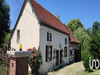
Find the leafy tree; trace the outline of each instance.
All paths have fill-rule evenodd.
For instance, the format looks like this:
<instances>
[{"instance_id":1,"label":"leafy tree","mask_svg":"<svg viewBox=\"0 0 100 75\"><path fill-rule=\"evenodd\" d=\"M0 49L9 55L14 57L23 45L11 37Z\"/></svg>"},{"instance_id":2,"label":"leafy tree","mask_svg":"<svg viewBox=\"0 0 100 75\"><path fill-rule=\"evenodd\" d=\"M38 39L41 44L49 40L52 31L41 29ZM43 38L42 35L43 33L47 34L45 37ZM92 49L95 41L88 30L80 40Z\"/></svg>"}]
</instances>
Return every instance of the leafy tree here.
<instances>
[{"instance_id":1,"label":"leafy tree","mask_svg":"<svg viewBox=\"0 0 100 75\"><path fill-rule=\"evenodd\" d=\"M96 22L95 21L92 27L93 34L95 34L98 29L100 29L100 23Z\"/></svg>"},{"instance_id":2,"label":"leafy tree","mask_svg":"<svg viewBox=\"0 0 100 75\"><path fill-rule=\"evenodd\" d=\"M91 71L92 71L89 66L89 58L90 56L93 60L93 57L90 52L90 43L89 43L91 40L91 38L88 34L87 30L83 28L81 28L79 27L75 32L74 30L74 34L80 42L79 46L78 44L78 49L82 51L81 52L83 64L85 68L85 70L90 72Z\"/></svg>"},{"instance_id":3,"label":"leafy tree","mask_svg":"<svg viewBox=\"0 0 100 75\"><path fill-rule=\"evenodd\" d=\"M92 38L90 42L90 46L91 48L90 47L91 54L94 54L92 55L96 58L94 59L99 59L100 61L100 23L96 22L94 22L92 29L92 34L93 32L92 37Z\"/></svg>"},{"instance_id":4,"label":"leafy tree","mask_svg":"<svg viewBox=\"0 0 100 75\"><path fill-rule=\"evenodd\" d=\"M92 61L93 59L93 54L92 56L89 50L83 50L82 52L82 56L83 64L85 68L85 70L91 72L92 71L89 66L89 58L90 56Z\"/></svg>"},{"instance_id":5,"label":"leafy tree","mask_svg":"<svg viewBox=\"0 0 100 75\"><path fill-rule=\"evenodd\" d=\"M11 34L12 30L10 30L10 32L5 34L6 37L4 39L4 43L2 44L1 45L2 48L6 48L7 44L10 39Z\"/></svg>"},{"instance_id":6,"label":"leafy tree","mask_svg":"<svg viewBox=\"0 0 100 75\"><path fill-rule=\"evenodd\" d=\"M91 38L90 38L88 34L84 28L80 28L80 27L75 31L73 33L80 42L79 46L78 44L78 49L81 50L89 50L90 47L89 42Z\"/></svg>"},{"instance_id":7,"label":"leafy tree","mask_svg":"<svg viewBox=\"0 0 100 75\"><path fill-rule=\"evenodd\" d=\"M86 28L86 31L91 38L92 36L92 28L88 28L87 30Z\"/></svg>"},{"instance_id":8,"label":"leafy tree","mask_svg":"<svg viewBox=\"0 0 100 75\"><path fill-rule=\"evenodd\" d=\"M78 27L83 28L83 24L81 23L80 19L74 20L76 19L74 19L70 21L67 26L69 27L72 32L76 31L76 29L80 28Z\"/></svg>"},{"instance_id":9,"label":"leafy tree","mask_svg":"<svg viewBox=\"0 0 100 75\"><path fill-rule=\"evenodd\" d=\"M1 44L4 43L5 39L5 34L9 32L10 22L10 20L9 15L10 17L9 13L10 9L9 5L4 1L6 0L0 0L0 47L2 47Z\"/></svg>"}]
</instances>

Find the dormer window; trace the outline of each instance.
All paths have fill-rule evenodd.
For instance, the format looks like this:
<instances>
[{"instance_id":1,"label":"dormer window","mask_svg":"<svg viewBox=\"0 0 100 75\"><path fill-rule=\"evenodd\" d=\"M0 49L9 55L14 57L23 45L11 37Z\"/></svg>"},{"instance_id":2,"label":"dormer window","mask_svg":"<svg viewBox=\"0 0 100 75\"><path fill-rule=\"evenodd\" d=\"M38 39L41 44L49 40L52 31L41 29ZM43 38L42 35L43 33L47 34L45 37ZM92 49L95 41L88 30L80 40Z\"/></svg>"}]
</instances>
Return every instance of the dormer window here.
<instances>
[{"instance_id":1,"label":"dormer window","mask_svg":"<svg viewBox=\"0 0 100 75\"><path fill-rule=\"evenodd\" d=\"M47 41L50 41L51 43L52 39L52 34L49 32L47 32Z\"/></svg>"},{"instance_id":2,"label":"dormer window","mask_svg":"<svg viewBox=\"0 0 100 75\"><path fill-rule=\"evenodd\" d=\"M67 44L67 38L65 38L65 44Z\"/></svg>"}]
</instances>

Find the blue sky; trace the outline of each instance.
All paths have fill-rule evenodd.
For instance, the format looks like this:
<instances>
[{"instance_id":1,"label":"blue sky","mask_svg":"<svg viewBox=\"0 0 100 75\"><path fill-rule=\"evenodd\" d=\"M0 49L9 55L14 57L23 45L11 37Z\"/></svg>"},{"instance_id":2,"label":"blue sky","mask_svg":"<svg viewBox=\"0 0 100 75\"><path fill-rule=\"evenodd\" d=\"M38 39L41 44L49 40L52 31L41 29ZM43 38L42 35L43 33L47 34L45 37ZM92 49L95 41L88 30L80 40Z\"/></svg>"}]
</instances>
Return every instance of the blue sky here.
<instances>
[{"instance_id":1,"label":"blue sky","mask_svg":"<svg viewBox=\"0 0 100 75\"><path fill-rule=\"evenodd\" d=\"M100 22L100 0L34 0L37 2L49 11L54 15L56 16L56 14L59 14L60 18L60 19L62 22L62 23L66 24L73 19L75 19L79 18L84 25L86 29L92 27L93 23L93 22L97 21ZM21 5L18 4L16 0L6 0L8 4L9 4L11 9L10 8L10 13L11 25L10 29L13 29L15 25L17 19L21 9ZM22 5L23 3L23 1L25 0L18 0Z\"/></svg>"}]
</instances>

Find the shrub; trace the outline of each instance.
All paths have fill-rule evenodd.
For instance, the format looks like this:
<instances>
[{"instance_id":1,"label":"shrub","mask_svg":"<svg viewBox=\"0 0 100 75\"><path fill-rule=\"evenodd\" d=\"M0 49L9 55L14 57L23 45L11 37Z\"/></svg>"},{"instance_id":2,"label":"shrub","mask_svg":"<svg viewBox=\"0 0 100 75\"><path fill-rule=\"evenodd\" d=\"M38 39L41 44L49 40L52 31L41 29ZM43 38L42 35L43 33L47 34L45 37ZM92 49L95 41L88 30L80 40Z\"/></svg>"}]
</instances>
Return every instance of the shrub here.
<instances>
[{"instance_id":1,"label":"shrub","mask_svg":"<svg viewBox=\"0 0 100 75\"><path fill-rule=\"evenodd\" d=\"M90 53L89 50L83 50L82 52L82 56L83 64L85 68L86 71L92 72L92 71L89 66L89 58L90 56L92 61L93 57Z\"/></svg>"},{"instance_id":2,"label":"shrub","mask_svg":"<svg viewBox=\"0 0 100 75\"><path fill-rule=\"evenodd\" d=\"M27 49L27 50L32 52L32 54L30 58L29 59L29 64L31 68L31 72L33 75L37 75L40 67L43 62L42 61L42 56L40 50L40 48L36 49L34 46L34 48L30 49L32 48Z\"/></svg>"}]
</instances>

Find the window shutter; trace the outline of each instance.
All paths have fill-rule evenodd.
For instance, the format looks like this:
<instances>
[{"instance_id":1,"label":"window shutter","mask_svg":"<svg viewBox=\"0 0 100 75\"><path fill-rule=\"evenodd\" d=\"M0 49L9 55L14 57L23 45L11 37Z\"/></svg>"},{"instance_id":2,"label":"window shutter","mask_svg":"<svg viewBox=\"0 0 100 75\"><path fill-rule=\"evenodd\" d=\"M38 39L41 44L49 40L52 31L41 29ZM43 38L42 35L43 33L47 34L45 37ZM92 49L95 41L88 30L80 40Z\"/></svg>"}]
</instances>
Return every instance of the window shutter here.
<instances>
[{"instance_id":1,"label":"window shutter","mask_svg":"<svg viewBox=\"0 0 100 75\"><path fill-rule=\"evenodd\" d=\"M52 60L52 46L49 47L51 47L50 55L50 57L51 55L50 60Z\"/></svg>"},{"instance_id":2,"label":"window shutter","mask_svg":"<svg viewBox=\"0 0 100 75\"><path fill-rule=\"evenodd\" d=\"M67 47L64 47L64 56L67 57Z\"/></svg>"},{"instance_id":3,"label":"window shutter","mask_svg":"<svg viewBox=\"0 0 100 75\"><path fill-rule=\"evenodd\" d=\"M66 48L66 58L67 56L67 46Z\"/></svg>"},{"instance_id":4,"label":"window shutter","mask_svg":"<svg viewBox=\"0 0 100 75\"><path fill-rule=\"evenodd\" d=\"M50 43L52 40L52 34L50 32Z\"/></svg>"},{"instance_id":5,"label":"window shutter","mask_svg":"<svg viewBox=\"0 0 100 75\"><path fill-rule=\"evenodd\" d=\"M65 56L65 46L64 48L64 58Z\"/></svg>"},{"instance_id":6,"label":"window shutter","mask_svg":"<svg viewBox=\"0 0 100 75\"><path fill-rule=\"evenodd\" d=\"M65 38L65 44L67 44L67 38Z\"/></svg>"},{"instance_id":7,"label":"window shutter","mask_svg":"<svg viewBox=\"0 0 100 75\"><path fill-rule=\"evenodd\" d=\"M46 53L45 57L46 55L45 59L47 63L48 56L47 58L48 52L48 46L46 46L46 50L45 55Z\"/></svg>"},{"instance_id":8,"label":"window shutter","mask_svg":"<svg viewBox=\"0 0 100 75\"><path fill-rule=\"evenodd\" d=\"M49 32L47 32L47 41L49 41Z\"/></svg>"}]
</instances>

